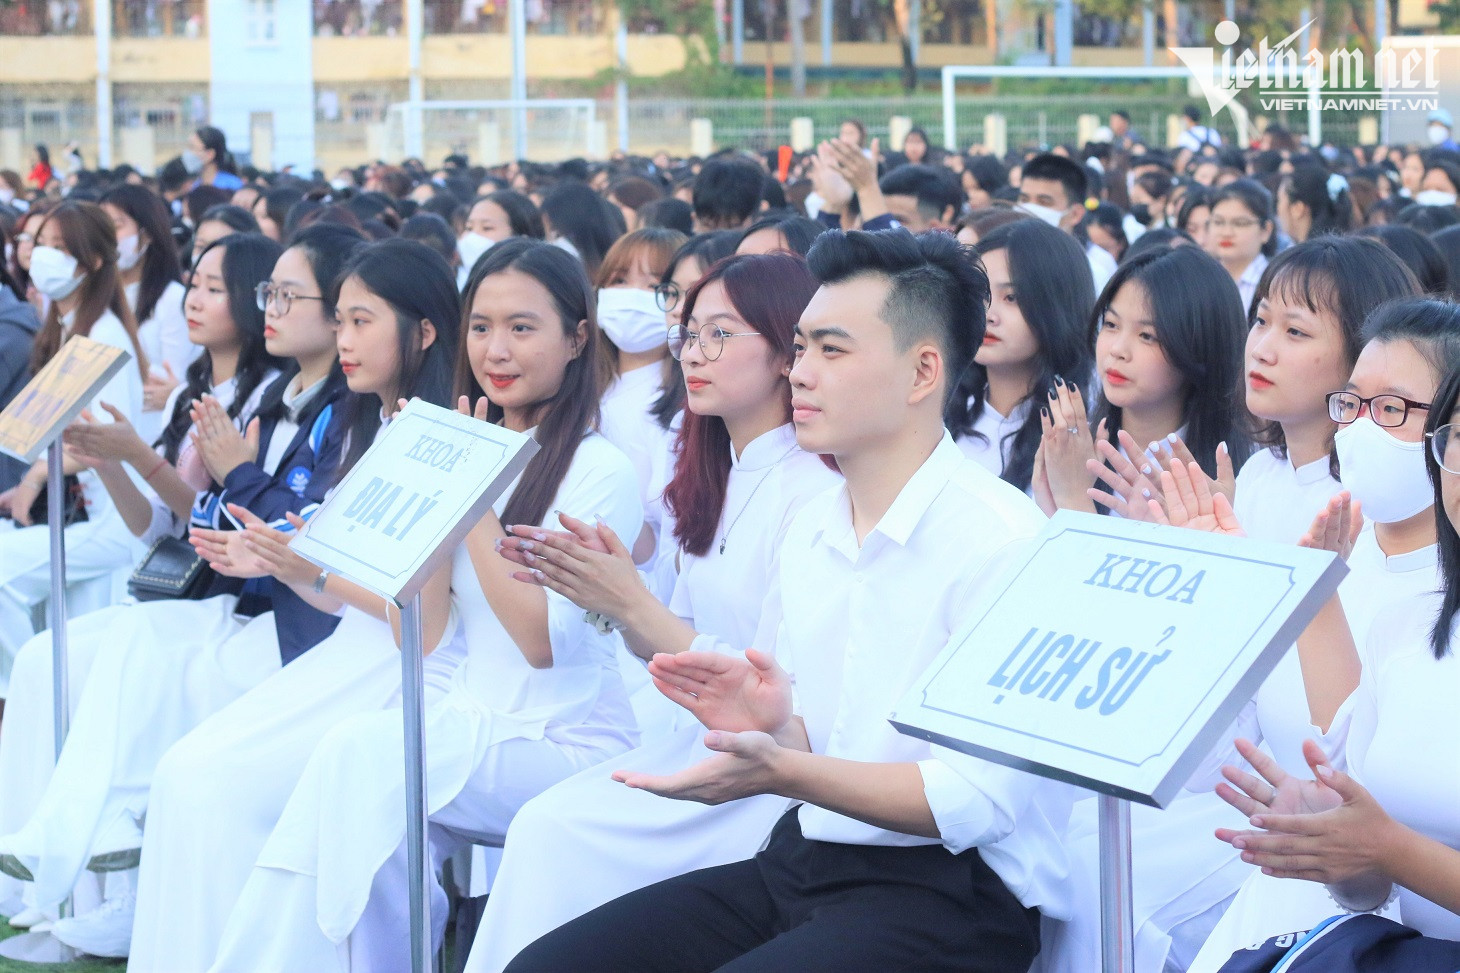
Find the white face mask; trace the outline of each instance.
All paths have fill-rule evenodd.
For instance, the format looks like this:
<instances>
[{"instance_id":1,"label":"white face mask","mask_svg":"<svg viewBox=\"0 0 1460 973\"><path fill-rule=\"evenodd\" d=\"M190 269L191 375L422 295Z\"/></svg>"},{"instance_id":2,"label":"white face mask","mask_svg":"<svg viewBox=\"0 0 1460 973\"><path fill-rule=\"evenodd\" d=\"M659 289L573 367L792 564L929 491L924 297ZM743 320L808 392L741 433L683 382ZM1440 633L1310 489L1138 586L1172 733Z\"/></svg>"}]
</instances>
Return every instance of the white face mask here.
<instances>
[{"instance_id":1,"label":"white face mask","mask_svg":"<svg viewBox=\"0 0 1460 973\"><path fill-rule=\"evenodd\" d=\"M118 239L117 260L119 269L124 272L130 270L137 265L144 255L147 249L145 245L139 245L139 234L131 234Z\"/></svg>"},{"instance_id":2,"label":"white face mask","mask_svg":"<svg viewBox=\"0 0 1460 973\"><path fill-rule=\"evenodd\" d=\"M667 328L664 312L659 309L653 292L632 288L619 288L598 290L597 320L604 333L622 351L633 355L666 346Z\"/></svg>"},{"instance_id":3,"label":"white face mask","mask_svg":"<svg viewBox=\"0 0 1460 973\"><path fill-rule=\"evenodd\" d=\"M1361 505L1362 512L1368 519L1381 523L1396 523L1409 519L1433 505L1433 492L1425 466L1423 442L1411 443L1397 439L1364 415L1338 430L1335 440L1342 484Z\"/></svg>"},{"instance_id":4,"label":"white face mask","mask_svg":"<svg viewBox=\"0 0 1460 973\"><path fill-rule=\"evenodd\" d=\"M53 300L63 300L75 292L85 279L85 275L77 275L78 261L72 256L58 249L46 246L35 246L32 252L30 273L31 281L39 291Z\"/></svg>"},{"instance_id":5,"label":"white face mask","mask_svg":"<svg viewBox=\"0 0 1460 973\"><path fill-rule=\"evenodd\" d=\"M335 179L330 181L330 185L334 190L342 192L350 187L350 183L343 179Z\"/></svg>"},{"instance_id":6,"label":"white face mask","mask_svg":"<svg viewBox=\"0 0 1460 973\"><path fill-rule=\"evenodd\" d=\"M204 164L202 158L196 153L189 149L182 152L181 156L181 160L188 175L196 175L202 171Z\"/></svg>"},{"instance_id":7,"label":"white face mask","mask_svg":"<svg viewBox=\"0 0 1460 973\"><path fill-rule=\"evenodd\" d=\"M459 238L457 244L457 250L464 268L469 272L475 265L478 259L488 251L496 241L476 233L468 231Z\"/></svg>"},{"instance_id":8,"label":"white face mask","mask_svg":"<svg viewBox=\"0 0 1460 973\"><path fill-rule=\"evenodd\" d=\"M1038 218L1056 228L1060 228L1061 222L1064 215L1064 211L1032 203L1020 203L1017 208Z\"/></svg>"},{"instance_id":9,"label":"white face mask","mask_svg":"<svg viewBox=\"0 0 1460 973\"><path fill-rule=\"evenodd\" d=\"M1414 202L1423 205L1455 205L1457 201L1456 195L1439 190L1432 189L1422 191L1414 196Z\"/></svg>"},{"instance_id":10,"label":"white face mask","mask_svg":"<svg viewBox=\"0 0 1460 973\"><path fill-rule=\"evenodd\" d=\"M15 192L7 185L0 185L0 204L8 205L15 199Z\"/></svg>"},{"instance_id":11,"label":"white face mask","mask_svg":"<svg viewBox=\"0 0 1460 973\"><path fill-rule=\"evenodd\" d=\"M1449 138L1450 132L1448 128L1441 124L1436 123L1428 126L1426 132L1429 143L1437 145L1443 143Z\"/></svg>"}]
</instances>

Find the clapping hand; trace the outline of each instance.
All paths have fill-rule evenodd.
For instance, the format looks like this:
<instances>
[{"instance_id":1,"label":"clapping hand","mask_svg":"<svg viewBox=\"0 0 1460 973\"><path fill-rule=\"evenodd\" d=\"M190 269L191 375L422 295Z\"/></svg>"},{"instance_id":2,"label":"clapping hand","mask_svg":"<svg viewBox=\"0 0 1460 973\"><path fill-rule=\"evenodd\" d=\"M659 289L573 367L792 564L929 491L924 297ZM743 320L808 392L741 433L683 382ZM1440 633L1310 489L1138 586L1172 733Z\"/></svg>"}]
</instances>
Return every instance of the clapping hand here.
<instances>
[{"instance_id":1,"label":"clapping hand","mask_svg":"<svg viewBox=\"0 0 1460 973\"><path fill-rule=\"evenodd\" d=\"M1347 560L1364 523L1359 503L1352 500L1348 491L1342 491L1331 499L1323 510L1318 513L1308 531L1298 542L1300 546L1337 553L1342 559Z\"/></svg>"},{"instance_id":2,"label":"clapping hand","mask_svg":"<svg viewBox=\"0 0 1460 973\"><path fill-rule=\"evenodd\" d=\"M1212 490L1212 481L1203 474L1198 464L1173 462L1169 471L1163 471L1160 475L1164 503L1153 498L1147 501L1148 518L1159 524L1181 527L1232 536L1246 536L1226 496Z\"/></svg>"},{"instance_id":3,"label":"clapping hand","mask_svg":"<svg viewBox=\"0 0 1460 973\"><path fill-rule=\"evenodd\" d=\"M145 411L157 412L163 409L171 392L181 383L166 360L161 363L165 374L150 373L144 382L143 395L143 407Z\"/></svg>"},{"instance_id":4,"label":"clapping hand","mask_svg":"<svg viewBox=\"0 0 1460 973\"><path fill-rule=\"evenodd\" d=\"M192 403L191 418L194 423L191 438L203 462L214 482L222 484L229 473L244 463L256 461L258 456L259 422L257 418L251 420L245 434L240 434L233 420L218 400L209 394Z\"/></svg>"},{"instance_id":5,"label":"clapping hand","mask_svg":"<svg viewBox=\"0 0 1460 973\"><path fill-rule=\"evenodd\" d=\"M1043 435L1036 459L1036 467L1041 469L1049 488L1049 501L1054 508L1093 511L1087 492L1091 483L1087 465L1096 455L1082 395L1075 383L1058 378L1048 394L1047 405L1040 410ZM1102 421L1097 438L1105 439L1105 425ZM1052 515L1055 509L1045 509L1046 513Z\"/></svg>"}]
</instances>

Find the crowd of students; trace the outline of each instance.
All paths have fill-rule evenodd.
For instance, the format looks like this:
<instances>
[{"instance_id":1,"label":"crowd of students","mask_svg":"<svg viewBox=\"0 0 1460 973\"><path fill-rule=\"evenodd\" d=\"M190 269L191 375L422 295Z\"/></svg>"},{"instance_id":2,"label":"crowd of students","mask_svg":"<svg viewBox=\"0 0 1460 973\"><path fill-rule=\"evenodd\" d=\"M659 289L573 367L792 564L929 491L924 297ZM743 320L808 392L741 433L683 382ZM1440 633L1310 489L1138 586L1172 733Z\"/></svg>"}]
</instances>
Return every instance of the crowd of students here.
<instances>
[{"instance_id":1,"label":"crowd of students","mask_svg":"<svg viewBox=\"0 0 1460 973\"><path fill-rule=\"evenodd\" d=\"M289 540L410 398L533 435L541 449L424 589L427 778L437 937L448 916L440 863L483 840L501 849L466 970L971 970L1076 973L1100 968L1097 812L1089 794L896 733L885 718L913 681L983 603L1057 508L1336 550L1350 575L1166 810L1134 809L1135 956L1141 973L1254 969L1251 946L1345 912L1384 912L1442 951L1460 938L1456 614L1460 607L1460 156L1440 138L1430 147L1304 148L1274 125L1256 146L1228 149L1193 110L1177 150L1146 147L1119 112L1091 144L1045 152L938 154L919 129L888 154L853 120L810 153L473 167L457 156L432 172L414 160L305 179L238 168L215 128L151 180L125 167L24 183L0 171L0 405L76 334L119 347L132 357L63 435L72 505L48 510L45 462L0 468L0 915L88 954L129 957L132 971L397 970L409 967L397 614L370 593L292 553ZM33 621L49 590L48 517L65 518L67 583L100 601L69 621L71 731L54 761L50 635ZM208 568L191 597L132 601L124 584L150 547L180 537Z\"/></svg>"}]
</instances>

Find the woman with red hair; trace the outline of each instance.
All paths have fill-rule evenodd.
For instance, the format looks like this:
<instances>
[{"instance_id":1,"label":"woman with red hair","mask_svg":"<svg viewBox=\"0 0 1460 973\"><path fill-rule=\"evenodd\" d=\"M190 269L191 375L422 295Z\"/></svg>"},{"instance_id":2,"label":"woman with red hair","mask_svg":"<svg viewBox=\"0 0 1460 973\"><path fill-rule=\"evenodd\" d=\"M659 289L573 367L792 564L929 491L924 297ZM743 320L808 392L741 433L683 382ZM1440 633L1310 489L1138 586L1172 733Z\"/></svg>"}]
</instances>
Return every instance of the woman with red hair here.
<instances>
[{"instance_id":1,"label":"woman with red hair","mask_svg":"<svg viewBox=\"0 0 1460 973\"><path fill-rule=\"evenodd\" d=\"M663 494L676 543L678 576L667 608L643 587L624 543L602 526L581 525L576 534L556 535L559 542L572 542L584 573L570 581L531 554L541 544L508 539L508 556L541 571L516 577L548 585L605 620L642 619L644 624L623 627L625 645L647 661L649 650L641 632L680 629L687 649L696 631L711 633L733 646L769 644L756 632L779 544L787 525L806 500L840 481L818 457L800 450L789 418L794 327L818 286L802 258L789 253L732 256L715 264L686 294L680 325L671 331L670 349L683 366L687 410L676 443L674 475ZM623 893L674 875L747 857L756 852L787 803L778 797L760 797L713 807L666 801L615 783L609 772L627 767L668 771L692 765L709 754L701 742L704 728L640 677L643 688L634 698L644 747L561 783L524 805L513 821L496 881L511 894L490 897L468 971L499 971L522 948L559 925Z\"/></svg>"}]
</instances>

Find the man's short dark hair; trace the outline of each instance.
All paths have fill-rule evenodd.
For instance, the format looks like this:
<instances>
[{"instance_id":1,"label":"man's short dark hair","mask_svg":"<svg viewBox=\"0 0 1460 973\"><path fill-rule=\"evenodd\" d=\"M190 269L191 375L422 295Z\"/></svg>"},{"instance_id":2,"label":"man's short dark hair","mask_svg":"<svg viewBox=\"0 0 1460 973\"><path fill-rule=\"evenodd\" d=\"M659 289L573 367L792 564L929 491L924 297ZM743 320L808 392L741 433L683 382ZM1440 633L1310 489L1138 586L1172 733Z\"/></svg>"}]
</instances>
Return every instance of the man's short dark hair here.
<instances>
[{"instance_id":1,"label":"man's short dark hair","mask_svg":"<svg viewBox=\"0 0 1460 973\"><path fill-rule=\"evenodd\" d=\"M1083 203L1087 195L1088 181L1085 167L1071 159L1051 153L1044 153L1029 160L1023 167L1022 179L1029 178L1058 181L1063 187L1067 197L1067 205Z\"/></svg>"},{"instance_id":2,"label":"man's short dark hair","mask_svg":"<svg viewBox=\"0 0 1460 973\"><path fill-rule=\"evenodd\" d=\"M706 161L694 181L693 190L693 207L695 216L708 228L740 228L758 210L763 194L765 173L759 166L748 160L737 158L715 158Z\"/></svg>"},{"instance_id":3,"label":"man's short dark hair","mask_svg":"<svg viewBox=\"0 0 1460 973\"><path fill-rule=\"evenodd\" d=\"M831 230L820 235L806 256L810 269L821 285L833 285L869 275L887 279L891 287L878 315L893 331L895 346L904 351L920 340L933 340L945 354L945 396L953 395L982 341L990 292L988 278L973 251L942 231L915 235L900 229L876 232Z\"/></svg>"},{"instance_id":4,"label":"man's short dark hair","mask_svg":"<svg viewBox=\"0 0 1460 973\"><path fill-rule=\"evenodd\" d=\"M1128 112L1122 109L1117 109L1111 112L1111 115L1118 117L1128 123L1131 123L1131 117Z\"/></svg>"},{"instance_id":5,"label":"man's short dark hair","mask_svg":"<svg viewBox=\"0 0 1460 973\"><path fill-rule=\"evenodd\" d=\"M952 172L946 167L921 164L910 164L897 167L882 177L878 185L884 195L912 196L916 198L918 211L926 220L944 220L946 209L951 206L956 214L964 198L961 188Z\"/></svg>"},{"instance_id":6,"label":"man's short dark hair","mask_svg":"<svg viewBox=\"0 0 1460 973\"><path fill-rule=\"evenodd\" d=\"M1187 104L1182 111L1184 116L1192 122L1196 123L1200 121L1202 116L1198 107L1193 104Z\"/></svg>"}]
</instances>

